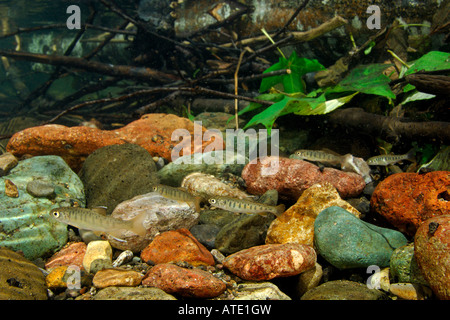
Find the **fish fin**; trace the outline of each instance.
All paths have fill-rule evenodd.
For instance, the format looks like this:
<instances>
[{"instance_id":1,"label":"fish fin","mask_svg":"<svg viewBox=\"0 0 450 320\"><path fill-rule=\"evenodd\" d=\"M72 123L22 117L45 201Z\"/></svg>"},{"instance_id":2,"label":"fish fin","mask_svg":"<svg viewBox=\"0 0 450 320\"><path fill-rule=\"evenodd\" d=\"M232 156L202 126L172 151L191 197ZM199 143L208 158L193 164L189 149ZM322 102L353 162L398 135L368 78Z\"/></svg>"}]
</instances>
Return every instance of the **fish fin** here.
<instances>
[{"instance_id":1,"label":"fish fin","mask_svg":"<svg viewBox=\"0 0 450 320\"><path fill-rule=\"evenodd\" d=\"M201 208L200 206L203 199L201 197L197 196L196 195L194 203L195 209L196 212L200 212Z\"/></svg>"},{"instance_id":2,"label":"fish fin","mask_svg":"<svg viewBox=\"0 0 450 320\"><path fill-rule=\"evenodd\" d=\"M285 205L283 204L281 204L275 207L276 208L276 212L275 214L277 217L281 215L281 214L285 212Z\"/></svg>"},{"instance_id":3,"label":"fish fin","mask_svg":"<svg viewBox=\"0 0 450 320\"><path fill-rule=\"evenodd\" d=\"M115 240L121 242L125 242L126 244L127 240L121 239L114 236L110 234L109 235Z\"/></svg>"},{"instance_id":4,"label":"fish fin","mask_svg":"<svg viewBox=\"0 0 450 320\"><path fill-rule=\"evenodd\" d=\"M144 211L143 213L139 214L135 217L130 220L132 222L133 228L131 231L135 233L140 236L144 237L146 235L147 231L148 230L144 227L143 223L146 217L146 215Z\"/></svg>"},{"instance_id":5,"label":"fish fin","mask_svg":"<svg viewBox=\"0 0 450 320\"><path fill-rule=\"evenodd\" d=\"M91 210L101 215L106 216L106 213L107 207L102 206L98 206L98 207L91 208L90 210Z\"/></svg>"},{"instance_id":6,"label":"fish fin","mask_svg":"<svg viewBox=\"0 0 450 320\"><path fill-rule=\"evenodd\" d=\"M414 161L414 162L416 161L415 156L416 152L414 148L412 148L412 149L408 151L406 155L407 155L407 160Z\"/></svg>"}]
</instances>

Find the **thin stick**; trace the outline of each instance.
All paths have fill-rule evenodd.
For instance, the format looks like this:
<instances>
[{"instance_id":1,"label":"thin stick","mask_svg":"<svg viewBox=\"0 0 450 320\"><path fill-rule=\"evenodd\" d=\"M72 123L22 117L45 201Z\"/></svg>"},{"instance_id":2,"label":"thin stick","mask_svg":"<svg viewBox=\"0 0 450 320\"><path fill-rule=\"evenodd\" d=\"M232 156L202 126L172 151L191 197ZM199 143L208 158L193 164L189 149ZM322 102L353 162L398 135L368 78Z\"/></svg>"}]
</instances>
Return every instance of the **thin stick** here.
<instances>
[{"instance_id":1,"label":"thin stick","mask_svg":"<svg viewBox=\"0 0 450 320\"><path fill-rule=\"evenodd\" d=\"M245 48L241 53L239 57L238 63L236 69L234 76L235 94L237 97L238 93L238 74L242 59L244 55L247 50ZM239 99L235 98L235 120L236 130L238 130L238 100Z\"/></svg>"}]
</instances>

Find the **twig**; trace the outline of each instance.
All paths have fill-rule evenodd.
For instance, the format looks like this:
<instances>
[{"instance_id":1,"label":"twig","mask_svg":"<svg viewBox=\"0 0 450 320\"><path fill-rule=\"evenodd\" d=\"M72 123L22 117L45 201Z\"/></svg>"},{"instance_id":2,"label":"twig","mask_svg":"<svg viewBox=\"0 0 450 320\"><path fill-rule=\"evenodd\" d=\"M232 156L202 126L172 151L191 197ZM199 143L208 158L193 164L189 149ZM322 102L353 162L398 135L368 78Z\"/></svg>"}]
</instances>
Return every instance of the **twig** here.
<instances>
[{"instance_id":1,"label":"twig","mask_svg":"<svg viewBox=\"0 0 450 320\"><path fill-rule=\"evenodd\" d=\"M305 0L296 10L282 28L273 35L272 38L276 38L277 37L284 32L287 28L297 16L300 12L302 10L306 7L309 2L309 0Z\"/></svg>"},{"instance_id":2,"label":"twig","mask_svg":"<svg viewBox=\"0 0 450 320\"><path fill-rule=\"evenodd\" d=\"M243 56L247 50L243 50L240 55L234 76L235 95L237 96L238 94L238 74L239 70L242 60ZM236 130L238 130L238 99L236 98L234 99L235 103L235 118Z\"/></svg>"}]
</instances>

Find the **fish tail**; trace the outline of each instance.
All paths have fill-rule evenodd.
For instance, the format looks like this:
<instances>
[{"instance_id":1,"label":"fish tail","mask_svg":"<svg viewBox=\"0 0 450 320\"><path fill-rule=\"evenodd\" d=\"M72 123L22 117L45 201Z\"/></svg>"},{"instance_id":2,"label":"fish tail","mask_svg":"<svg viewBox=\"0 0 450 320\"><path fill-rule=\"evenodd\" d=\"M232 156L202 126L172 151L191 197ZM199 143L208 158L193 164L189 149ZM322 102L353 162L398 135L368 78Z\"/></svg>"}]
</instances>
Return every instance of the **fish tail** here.
<instances>
[{"instance_id":1,"label":"fish tail","mask_svg":"<svg viewBox=\"0 0 450 320\"><path fill-rule=\"evenodd\" d=\"M201 207L200 206L203 199L201 198L203 197L196 196L195 199L194 203L195 209L196 212L200 212Z\"/></svg>"},{"instance_id":2,"label":"fish tail","mask_svg":"<svg viewBox=\"0 0 450 320\"><path fill-rule=\"evenodd\" d=\"M281 204L275 207L276 211L275 215L278 217L279 216L283 213L285 212L285 205L283 204Z\"/></svg>"},{"instance_id":3,"label":"fish tail","mask_svg":"<svg viewBox=\"0 0 450 320\"><path fill-rule=\"evenodd\" d=\"M414 161L416 160L415 157L416 152L414 148L412 148L412 149L408 151L406 155L408 160Z\"/></svg>"},{"instance_id":4,"label":"fish tail","mask_svg":"<svg viewBox=\"0 0 450 320\"><path fill-rule=\"evenodd\" d=\"M142 213L130 220L132 223L133 228L132 231L140 236L144 237L146 235L147 231L147 229L145 228L143 223L146 217L146 213Z\"/></svg>"}]
</instances>

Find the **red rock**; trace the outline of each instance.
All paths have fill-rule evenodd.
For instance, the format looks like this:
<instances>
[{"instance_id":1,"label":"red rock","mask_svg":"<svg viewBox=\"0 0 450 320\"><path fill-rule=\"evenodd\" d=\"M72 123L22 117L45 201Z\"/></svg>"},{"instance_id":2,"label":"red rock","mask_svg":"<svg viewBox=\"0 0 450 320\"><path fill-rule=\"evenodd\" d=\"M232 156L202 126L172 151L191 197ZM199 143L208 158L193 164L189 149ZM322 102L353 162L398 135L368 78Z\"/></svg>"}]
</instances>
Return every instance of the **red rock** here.
<instances>
[{"instance_id":1,"label":"red rock","mask_svg":"<svg viewBox=\"0 0 450 320\"><path fill-rule=\"evenodd\" d=\"M266 157L254 164L250 163L245 166L242 172L242 176L246 183L248 192L254 194L262 194L271 189L276 189L281 197L288 198L296 201L306 189L317 183L328 182L336 188L342 198L354 197L361 193L366 185L362 176L351 172L346 172L332 168L324 168L322 173L319 167L306 161L279 157ZM278 161L279 165L278 170L275 170L274 175L264 175L260 172L263 169L269 170L271 161Z\"/></svg>"},{"instance_id":2,"label":"red rock","mask_svg":"<svg viewBox=\"0 0 450 320\"><path fill-rule=\"evenodd\" d=\"M376 187L372 195L371 202L371 207L373 211L378 213L386 218L393 226L397 227L400 231L413 235L422 222L430 218L450 213L450 171L435 171L426 174L408 173L400 173L389 176Z\"/></svg>"},{"instance_id":3,"label":"red rock","mask_svg":"<svg viewBox=\"0 0 450 320\"><path fill-rule=\"evenodd\" d=\"M144 277L141 285L148 286L157 287L170 294L174 293L185 297L206 298L210 298L218 296L226 290L226 284L221 280L215 277L211 273L196 268L190 269L183 268L172 264L163 263L153 267L149 271Z\"/></svg>"},{"instance_id":4,"label":"red rock","mask_svg":"<svg viewBox=\"0 0 450 320\"><path fill-rule=\"evenodd\" d=\"M151 261L155 264L174 262L188 262L194 266L203 265L214 265L214 259L211 253L185 228L182 228L174 231L167 231L155 237L153 241L141 252L141 259L144 261Z\"/></svg>"},{"instance_id":5,"label":"red rock","mask_svg":"<svg viewBox=\"0 0 450 320\"><path fill-rule=\"evenodd\" d=\"M292 243L284 244L268 244L254 247L242 250L229 256L223 261L223 265L234 274L243 279L254 281L269 280L278 277L284 277L297 275L314 267L316 262L317 256L315 250L310 246L302 244Z\"/></svg>"},{"instance_id":6,"label":"red rock","mask_svg":"<svg viewBox=\"0 0 450 320\"><path fill-rule=\"evenodd\" d=\"M62 266L76 266L80 268L80 271L84 269L82 264L84 256L86 252L87 245L83 242L74 242L68 244L62 249L51 257L48 260L45 265L46 270L50 271L57 267Z\"/></svg>"},{"instance_id":7,"label":"red rock","mask_svg":"<svg viewBox=\"0 0 450 320\"><path fill-rule=\"evenodd\" d=\"M447 214L431 218L422 223L415 234L414 245L414 255L417 261L419 267L424 277L437 297L440 299L450 300L450 215Z\"/></svg>"},{"instance_id":8,"label":"red rock","mask_svg":"<svg viewBox=\"0 0 450 320\"><path fill-rule=\"evenodd\" d=\"M153 156L160 156L171 162L171 153L173 148L181 142L170 140L175 129L187 129L191 135L191 153L202 151L211 141L202 141L202 145L194 149L194 123L187 119L170 114L148 114L135 121L121 128L113 130L102 130L95 128L83 126L69 127L53 124L28 128L13 135L7 144L7 150L16 156L21 156L25 154L35 155L59 155L68 163L71 168L77 170L81 168L82 163L89 154L102 147L116 144L131 143L139 145L144 148ZM201 127L202 133L207 129ZM223 145L218 142L215 146ZM180 155L184 154L180 150Z\"/></svg>"}]
</instances>

